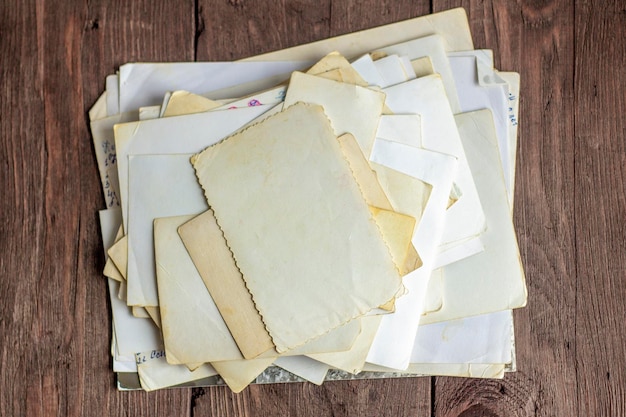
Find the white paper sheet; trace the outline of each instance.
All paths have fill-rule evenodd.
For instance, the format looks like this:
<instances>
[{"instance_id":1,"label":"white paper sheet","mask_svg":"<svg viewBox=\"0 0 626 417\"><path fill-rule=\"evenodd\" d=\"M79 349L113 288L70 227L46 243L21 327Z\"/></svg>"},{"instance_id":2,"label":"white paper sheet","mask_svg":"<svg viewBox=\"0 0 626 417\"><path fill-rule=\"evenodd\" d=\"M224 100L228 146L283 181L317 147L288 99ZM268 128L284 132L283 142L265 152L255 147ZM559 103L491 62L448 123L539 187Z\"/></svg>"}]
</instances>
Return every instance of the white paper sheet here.
<instances>
[{"instance_id":1,"label":"white paper sheet","mask_svg":"<svg viewBox=\"0 0 626 417\"><path fill-rule=\"evenodd\" d=\"M397 55L391 55L374 61L374 65L382 77L384 83L378 86L384 88L401 83L405 82L410 79L406 73L405 73L402 61Z\"/></svg>"},{"instance_id":2,"label":"white paper sheet","mask_svg":"<svg viewBox=\"0 0 626 417\"><path fill-rule=\"evenodd\" d=\"M129 112L91 121L90 125L98 168L100 175L106 206L107 208L116 207L120 205L120 197L117 192L119 189L119 182L117 173L113 174L117 169L117 157L113 127L115 124L129 122L137 119L138 115L137 112Z\"/></svg>"},{"instance_id":3,"label":"white paper sheet","mask_svg":"<svg viewBox=\"0 0 626 417\"><path fill-rule=\"evenodd\" d=\"M304 379L317 385L321 385L323 382L330 367L325 364L310 358L302 356L294 356L292 357L283 357L277 358L274 362L274 364Z\"/></svg>"},{"instance_id":4,"label":"white paper sheet","mask_svg":"<svg viewBox=\"0 0 626 417\"><path fill-rule=\"evenodd\" d=\"M158 306L154 250L153 220L157 218L200 213L209 208L196 181L193 169L189 161L191 154L179 154L177 155L129 155L129 166L128 239L127 305Z\"/></svg>"},{"instance_id":5,"label":"white paper sheet","mask_svg":"<svg viewBox=\"0 0 626 417\"><path fill-rule=\"evenodd\" d=\"M420 114L422 127L422 146L427 149L455 156L459 159L459 169L454 180L461 190L462 194L458 201L447 210L445 223L441 246L448 248L455 246L469 237L477 236L484 230L485 222L483 211L454 120L441 78L438 74L409 81L383 90L387 95L386 105L396 114Z\"/></svg>"},{"instance_id":6,"label":"white paper sheet","mask_svg":"<svg viewBox=\"0 0 626 417\"><path fill-rule=\"evenodd\" d=\"M116 115L120 113L119 100L119 79L118 74L114 74L106 77L106 110L107 116L112 116ZM135 108L130 110L136 110Z\"/></svg>"},{"instance_id":7,"label":"white paper sheet","mask_svg":"<svg viewBox=\"0 0 626 417\"><path fill-rule=\"evenodd\" d=\"M161 104L164 94L169 91L184 90L197 94L207 93L219 89L256 80L261 80L278 75L284 75L284 80L288 79L290 72L297 70L301 70L307 67L311 62L290 60L278 62L232 62L150 63L127 64L120 67L119 76L119 112L136 110L140 107ZM273 87L277 82L272 78L268 85L262 86L256 86L260 89Z\"/></svg>"},{"instance_id":8,"label":"white paper sheet","mask_svg":"<svg viewBox=\"0 0 626 417\"><path fill-rule=\"evenodd\" d=\"M506 364L511 362L513 323L511 309L500 312L420 326L411 357L411 363L502 363Z\"/></svg>"},{"instance_id":9,"label":"white paper sheet","mask_svg":"<svg viewBox=\"0 0 626 417\"><path fill-rule=\"evenodd\" d=\"M351 65L362 77L362 78L366 80L370 86L382 86L386 83L383 77L380 73L377 67L369 54L366 54L361 57L353 61Z\"/></svg>"},{"instance_id":10,"label":"white paper sheet","mask_svg":"<svg viewBox=\"0 0 626 417\"><path fill-rule=\"evenodd\" d=\"M114 329L112 329L111 349L112 361L113 372L122 372L137 373L137 365L135 360L124 360L124 361L116 359L117 345L116 338Z\"/></svg>"},{"instance_id":11,"label":"white paper sheet","mask_svg":"<svg viewBox=\"0 0 626 417\"><path fill-rule=\"evenodd\" d=\"M510 212L493 119L489 110L476 111L455 116L483 205L487 221L487 229L482 238L485 248L483 252L444 267L444 303L441 310L423 317L423 323L434 323L525 306L527 294L523 269Z\"/></svg>"},{"instance_id":12,"label":"white paper sheet","mask_svg":"<svg viewBox=\"0 0 626 417\"><path fill-rule=\"evenodd\" d=\"M156 327L151 320L147 319L136 318L132 315L131 310L125 303L118 298L119 287L119 283L109 278L108 281L113 323L113 329L116 339L116 348L118 353L115 359L121 362L127 362L132 361L135 353L140 351L156 349L160 349L162 346L161 336ZM101 210L100 216L103 238L105 239L104 246L106 248L111 245L121 222L121 215L119 209Z\"/></svg>"},{"instance_id":13,"label":"white paper sheet","mask_svg":"<svg viewBox=\"0 0 626 417\"><path fill-rule=\"evenodd\" d=\"M481 51L463 52L467 55L454 55L449 57L458 91L461 107L461 112L469 112L487 108L491 110L494 120L505 180L509 196L511 196L513 187L511 171L515 168L510 165L510 147L508 129L509 125L508 116L508 84L488 84L481 82L478 74L479 58L475 55L481 55ZM496 72L492 69L492 77L497 77ZM484 73L483 77L490 77Z\"/></svg>"},{"instance_id":14,"label":"white paper sheet","mask_svg":"<svg viewBox=\"0 0 626 417\"><path fill-rule=\"evenodd\" d=\"M403 282L409 293L396 301L396 313L384 317L368 356L367 362L396 369L406 369L410 361L410 357L419 323L419 319L424 309L425 296L435 254L443 229L449 193L458 165L457 159L451 156L377 138L370 160L426 182L433 186L430 197L413 239L413 244L423 260L423 266L417 270L404 277Z\"/></svg>"},{"instance_id":15,"label":"white paper sheet","mask_svg":"<svg viewBox=\"0 0 626 417\"><path fill-rule=\"evenodd\" d=\"M434 72L440 75L452 110L454 114L459 113L461 109L453 72L445 50L443 37L439 35L433 35L378 49L380 51L389 54L396 54L402 56L406 56L411 60L423 57L428 57L432 64Z\"/></svg>"},{"instance_id":16,"label":"white paper sheet","mask_svg":"<svg viewBox=\"0 0 626 417\"><path fill-rule=\"evenodd\" d=\"M165 351L161 350L142 351L135 355L137 363L139 377L142 388L146 391L152 391L158 389L169 387L217 375L216 371L211 365L203 364L191 372L185 365L170 365L166 360Z\"/></svg>"}]
</instances>

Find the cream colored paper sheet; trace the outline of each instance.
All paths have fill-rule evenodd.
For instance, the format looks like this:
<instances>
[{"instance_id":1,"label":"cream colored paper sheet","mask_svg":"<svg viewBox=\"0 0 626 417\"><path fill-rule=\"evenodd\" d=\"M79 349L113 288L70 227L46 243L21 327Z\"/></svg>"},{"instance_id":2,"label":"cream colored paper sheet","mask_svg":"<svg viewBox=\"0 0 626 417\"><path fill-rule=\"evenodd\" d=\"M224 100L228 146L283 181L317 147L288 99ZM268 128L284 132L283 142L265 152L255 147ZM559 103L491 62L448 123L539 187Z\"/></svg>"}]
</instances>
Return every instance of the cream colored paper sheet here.
<instances>
[{"instance_id":1,"label":"cream colored paper sheet","mask_svg":"<svg viewBox=\"0 0 626 417\"><path fill-rule=\"evenodd\" d=\"M127 241L127 237L123 236L106 252L117 268L121 275L124 281L126 280L127 270L128 250Z\"/></svg>"},{"instance_id":2,"label":"cream colored paper sheet","mask_svg":"<svg viewBox=\"0 0 626 417\"><path fill-rule=\"evenodd\" d=\"M269 350L273 350L274 345L246 287L240 272L235 263L230 250L225 243L222 232L217 224L213 212L209 210L191 220L179 228L179 233L184 244L221 314L244 357L248 359L252 359Z\"/></svg>"},{"instance_id":3,"label":"cream colored paper sheet","mask_svg":"<svg viewBox=\"0 0 626 417\"><path fill-rule=\"evenodd\" d=\"M118 282L122 282L124 279L123 277L113 262L109 257L105 263L105 266L103 270L103 275L106 277L113 279Z\"/></svg>"},{"instance_id":4,"label":"cream colored paper sheet","mask_svg":"<svg viewBox=\"0 0 626 417\"><path fill-rule=\"evenodd\" d=\"M106 260L105 265L103 272L104 276L111 278L119 282L125 281L125 277L120 271L111 257L108 253L122 238L123 231L121 226L120 226L115 236L105 247Z\"/></svg>"},{"instance_id":5,"label":"cream colored paper sheet","mask_svg":"<svg viewBox=\"0 0 626 417\"><path fill-rule=\"evenodd\" d=\"M238 393L244 389L260 374L273 363L276 358L268 357L270 358L263 358L246 360L217 362L212 363L213 368L218 372L220 376L233 392Z\"/></svg>"},{"instance_id":6,"label":"cream colored paper sheet","mask_svg":"<svg viewBox=\"0 0 626 417\"><path fill-rule=\"evenodd\" d=\"M277 356L274 346L237 266L220 230L212 211L208 210L180 227L179 234L203 281L211 294L214 301L244 357L249 359L261 356L266 357ZM298 348L283 353L283 355L300 355L310 353L344 351L351 347L360 332L360 322L354 321L347 325L336 329Z\"/></svg>"},{"instance_id":7,"label":"cream colored paper sheet","mask_svg":"<svg viewBox=\"0 0 626 417\"><path fill-rule=\"evenodd\" d=\"M309 354L308 356L318 361L325 363L334 368L355 374L359 373L363 368L372 343L377 332L382 318L381 316L370 316L361 318L361 332L351 349L345 352L338 352L315 354Z\"/></svg>"},{"instance_id":8,"label":"cream colored paper sheet","mask_svg":"<svg viewBox=\"0 0 626 417\"><path fill-rule=\"evenodd\" d=\"M432 62L429 57L421 57L423 58L418 58L411 61L411 65L415 74L416 74L416 78L431 75L435 73Z\"/></svg>"},{"instance_id":9,"label":"cream colored paper sheet","mask_svg":"<svg viewBox=\"0 0 626 417\"><path fill-rule=\"evenodd\" d=\"M166 360L166 355L164 351L159 350L138 353L136 356L139 379L142 387L146 391L152 391L158 389L169 387L213 376L217 374L216 370L211 365L205 364L200 366L193 371L182 365L170 365Z\"/></svg>"},{"instance_id":10,"label":"cream colored paper sheet","mask_svg":"<svg viewBox=\"0 0 626 417\"><path fill-rule=\"evenodd\" d=\"M322 108L318 106L298 104L202 152L192 161L199 180L213 209L257 307L279 353L294 348L391 300L402 289L399 274L363 199ZM246 229L239 227L240 219L246 219ZM285 311L298 311L298 315L289 315ZM285 264L284 259L295 260Z\"/></svg>"},{"instance_id":11,"label":"cream colored paper sheet","mask_svg":"<svg viewBox=\"0 0 626 417\"><path fill-rule=\"evenodd\" d=\"M420 267L422 263L417 252L410 242L416 225L421 218L421 210L411 209L412 215L418 217L404 216L400 213L396 213L379 182L375 172L373 171L354 138L351 134L345 134L338 138L342 151L348 162L365 200L370 208L385 240L389 245L396 264L400 270L402 276ZM404 187L397 189L388 189L387 192L412 192L416 195L424 195L421 208L425 207L427 197L430 193L430 186L422 183L425 187L422 194L422 187L412 188L414 179L406 176L401 182Z\"/></svg>"},{"instance_id":12,"label":"cream colored paper sheet","mask_svg":"<svg viewBox=\"0 0 626 417\"><path fill-rule=\"evenodd\" d=\"M93 105L90 109L88 113L90 121L101 119L107 117L106 104L107 96L106 91L101 94Z\"/></svg>"},{"instance_id":13,"label":"cream colored paper sheet","mask_svg":"<svg viewBox=\"0 0 626 417\"><path fill-rule=\"evenodd\" d=\"M274 365L278 366L308 381L317 385L321 385L323 383L327 373L330 368L328 365L308 357L281 357L274 360Z\"/></svg>"},{"instance_id":14,"label":"cream colored paper sheet","mask_svg":"<svg viewBox=\"0 0 626 417\"><path fill-rule=\"evenodd\" d=\"M244 359L219 313L177 233L177 228L194 216L161 217L154 220L155 259L163 335L168 364L176 364L201 363L227 360Z\"/></svg>"},{"instance_id":15,"label":"cream colored paper sheet","mask_svg":"<svg viewBox=\"0 0 626 417\"><path fill-rule=\"evenodd\" d=\"M379 119L382 113L385 100L385 95L379 91L371 90L367 88L325 79L315 76L294 72L291 78L284 104L285 108L299 102L322 105L325 113L331 121L333 129L338 136L347 133L351 133L357 141L363 153L366 157L370 155Z\"/></svg>"},{"instance_id":16,"label":"cream colored paper sheet","mask_svg":"<svg viewBox=\"0 0 626 417\"><path fill-rule=\"evenodd\" d=\"M206 361L243 360L242 356L225 324L177 234L176 229L193 216L180 216L176 217L155 219L155 245L160 299L164 322L163 332L168 363L177 364L201 363ZM324 366L312 363L310 359L300 356L291 356L287 359L277 359L282 365L287 364L292 372L308 380L317 383ZM355 329L358 333L359 325Z\"/></svg>"},{"instance_id":17,"label":"cream colored paper sheet","mask_svg":"<svg viewBox=\"0 0 626 417\"><path fill-rule=\"evenodd\" d=\"M165 110L163 113L162 117L169 117L196 113L209 111L217 108L221 106L221 103L209 99L186 91L175 91L170 96Z\"/></svg>"},{"instance_id":18,"label":"cream colored paper sheet","mask_svg":"<svg viewBox=\"0 0 626 417\"><path fill-rule=\"evenodd\" d=\"M143 307L139 307L133 306L131 309L133 316L137 318L150 318L150 316L148 313Z\"/></svg>"}]
</instances>

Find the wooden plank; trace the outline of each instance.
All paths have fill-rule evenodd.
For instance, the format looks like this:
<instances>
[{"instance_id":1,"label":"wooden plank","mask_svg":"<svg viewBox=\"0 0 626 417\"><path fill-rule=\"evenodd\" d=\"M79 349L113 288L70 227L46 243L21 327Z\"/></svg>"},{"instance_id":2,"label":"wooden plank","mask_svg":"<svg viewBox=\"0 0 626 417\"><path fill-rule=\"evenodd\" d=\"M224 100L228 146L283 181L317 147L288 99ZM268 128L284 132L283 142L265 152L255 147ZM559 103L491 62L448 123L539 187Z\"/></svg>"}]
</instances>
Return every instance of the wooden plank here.
<instances>
[{"instance_id":1,"label":"wooden plank","mask_svg":"<svg viewBox=\"0 0 626 417\"><path fill-rule=\"evenodd\" d=\"M428 14L431 12L430 7L430 2L424 1L417 1L404 0L358 1L353 0L349 1L333 1L331 5L331 36L336 36L347 33L366 29L412 18Z\"/></svg>"},{"instance_id":2,"label":"wooden plank","mask_svg":"<svg viewBox=\"0 0 626 417\"><path fill-rule=\"evenodd\" d=\"M294 415L306 417L330 416L341 417L370 415L375 416L421 417L430 415L429 398L424 396L423 385L429 383L430 378L397 378L399 379L325 382L321 387L308 383L297 383L252 385L239 394L234 394L224 387L196 388L193 404L193 413L197 415L236 416L255 416L264 415L273 416Z\"/></svg>"},{"instance_id":3,"label":"wooden plank","mask_svg":"<svg viewBox=\"0 0 626 417\"><path fill-rule=\"evenodd\" d=\"M330 32L330 18L331 0L311 1L292 1L278 2L270 0L253 1L239 0L229 0L217 2L209 0L198 0L197 38L197 53L196 57L198 61L230 61L328 37Z\"/></svg>"},{"instance_id":4,"label":"wooden plank","mask_svg":"<svg viewBox=\"0 0 626 417\"><path fill-rule=\"evenodd\" d=\"M526 308L515 312L515 319L518 372L507 375L503 381L490 381L444 378L437 378L435 388L435 416L534 416L577 415L575 314L576 294L576 264L574 218L574 160L573 119L569 116L573 110L573 2L566 0L539 2L455 1L435 1L435 11L461 5L468 11L476 48L494 48L497 68L521 72L522 84L516 194L514 216L529 292L529 302Z\"/></svg>"},{"instance_id":5,"label":"wooden plank","mask_svg":"<svg viewBox=\"0 0 626 417\"><path fill-rule=\"evenodd\" d=\"M90 135L85 131L78 134L72 131L78 142L76 146L80 148L81 200L66 203L80 206L80 234L74 238L80 254L75 279L87 284L83 296L86 300L84 317L77 317L84 329L85 356L84 361L86 368L84 374L80 376L84 381L84 415L99 415L103 414L137 416L173 415L188 416L191 399L191 389L182 389L149 393L140 392L118 393L114 385L115 379L111 368L110 349L109 345L111 328L106 281L102 274L103 258L97 211L104 206ZM97 0L89 2L82 18L83 27L81 56L82 78L76 82L81 86L84 99L74 111L83 130L89 126L83 115L103 90L105 77L115 72L119 65L129 62L190 61L193 57L195 9L192 2L182 3L168 0L146 1ZM52 92L55 102L62 100L61 96Z\"/></svg>"},{"instance_id":6,"label":"wooden plank","mask_svg":"<svg viewBox=\"0 0 626 417\"><path fill-rule=\"evenodd\" d=\"M44 392L53 394L55 387L49 375L28 398L26 394L36 377L33 373L40 371L41 356L32 348L33 340L42 341L50 330L39 324L39 319L47 313L39 303L42 296L38 282L47 278L43 273L41 255L46 226L42 202L44 193L43 183L46 175L45 158L45 141L44 106L41 81L42 63L38 47L36 6L34 0L15 3L1 2L0 7L0 55L2 59L2 75L0 108L1 114L0 130L2 139L0 146L0 184L2 191L0 202L0 301L0 415L25 416L28 403L34 415L42 415L45 409L43 398Z\"/></svg>"},{"instance_id":7,"label":"wooden plank","mask_svg":"<svg viewBox=\"0 0 626 417\"><path fill-rule=\"evenodd\" d=\"M146 1L96 0L88 2L88 8L84 17L84 29L82 44L83 87L85 91L85 109L89 109L105 87L105 76L114 74L121 64L132 62L179 62L194 61L195 8L193 2L182 3L171 0Z\"/></svg>"},{"instance_id":8,"label":"wooden plank","mask_svg":"<svg viewBox=\"0 0 626 417\"><path fill-rule=\"evenodd\" d=\"M100 272L103 265L97 211L103 204L93 153L87 128L86 111L103 88L105 75L115 69L113 64L133 59L188 59L193 53L193 31L178 21L177 16L193 23L193 4L186 9L175 3L148 1L131 4L90 3L91 14L86 3L56 2L2 4L2 63L3 83L1 160L9 162L8 175L2 175L3 196L1 248L4 254L0 284L0 337L2 348L0 380L0 415L53 415L66 416L114 414L155 415L159 409L185 416L189 410L189 393L184 391L149 396L145 394L120 394L115 391L109 356L110 329L105 282ZM180 44L184 37L168 38L158 27L172 21L178 30L190 32L185 45ZM130 45L131 53L125 54L120 45ZM109 21L120 23L118 31ZM88 37L97 33L103 34L97 39Z\"/></svg>"},{"instance_id":9,"label":"wooden plank","mask_svg":"<svg viewBox=\"0 0 626 417\"><path fill-rule=\"evenodd\" d=\"M589 1L576 1L575 40L576 51L575 82L575 193L576 245L578 254L576 266L578 271L576 313L576 363L578 370L577 388L580 415L603 415L626 416L626 344L623 339L626 332L626 285L626 191L626 123L624 119L626 96L624 92L626 59L626 9L623 2L594 3Z\"/></svg>"}]
</instances>

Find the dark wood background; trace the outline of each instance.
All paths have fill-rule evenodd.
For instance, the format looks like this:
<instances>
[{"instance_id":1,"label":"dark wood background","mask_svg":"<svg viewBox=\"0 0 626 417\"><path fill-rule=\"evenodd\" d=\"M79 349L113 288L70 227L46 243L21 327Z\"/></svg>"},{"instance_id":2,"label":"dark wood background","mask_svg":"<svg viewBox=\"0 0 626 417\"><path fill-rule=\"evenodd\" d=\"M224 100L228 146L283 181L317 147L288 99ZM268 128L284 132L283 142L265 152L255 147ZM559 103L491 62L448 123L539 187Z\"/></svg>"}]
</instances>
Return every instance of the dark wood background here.
<instances>
[{"instance_id":1,"label":"dark wood background","mask_svg":"<svg viewBox=\"0 0 626 417\"><path fill-rule=\"evenodd\" d=\"M0 188L0 415L5 416L187 416L210 415L233 416L448 416L452 417L557 416L626 416L626 194L626 93L626 5L625 1L555 0L437 0L433 1L385 0L182 0L54 0L2 0L0 6L0 130ZM522 73L520 144L517 171L515 220L529 289L529 306L515 313L519 371L500 380L429 378L325 383L321 388L310 384L253 386L236 396L224 387L168 390L152 393L116 391L109 358L110 327L97 210L104 208L86 112L104 88L104 77L128 61L231 60L459 6L467 9L476 47L494 49L498 68Z\"/></svg>"}]
</instances>

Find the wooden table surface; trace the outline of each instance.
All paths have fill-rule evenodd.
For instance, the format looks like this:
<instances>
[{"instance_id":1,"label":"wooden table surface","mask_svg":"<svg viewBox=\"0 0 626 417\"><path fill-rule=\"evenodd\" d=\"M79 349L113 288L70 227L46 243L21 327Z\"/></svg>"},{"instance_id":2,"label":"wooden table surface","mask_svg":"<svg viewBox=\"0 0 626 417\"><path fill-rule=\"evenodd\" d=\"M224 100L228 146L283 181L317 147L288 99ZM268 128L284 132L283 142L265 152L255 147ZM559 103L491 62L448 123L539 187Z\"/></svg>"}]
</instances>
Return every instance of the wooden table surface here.
<instances>
[{"instance_id":1,"label":"wooden table surface","mask_svg":"<svg viewBox=\"0 0 626 417\"><path fill-rule=\"evenodd\" d=\"M436 0L432 1L386 0L220 0L170 1L166 0L2 1L0 5L1 100L0 184L3 195L0 212L0 416L201 416L488 416L626 416L626 148L626 39L626 5L623 1L557 0ZM467 8L476 47L494 49L497 68L522 73L521 117L514 217L529 289L528 307L515 312L518 371L500 380L441 378L396 379L326 383L321 388L311 384L252 386L237 396L224 387L166 390L152 393L116 391L109 357L110 322L97 211L104 206L86 112L104 88L104 78L124 62L155 61L231 60L459 6Z\"/></svg>"}]
</instances>

